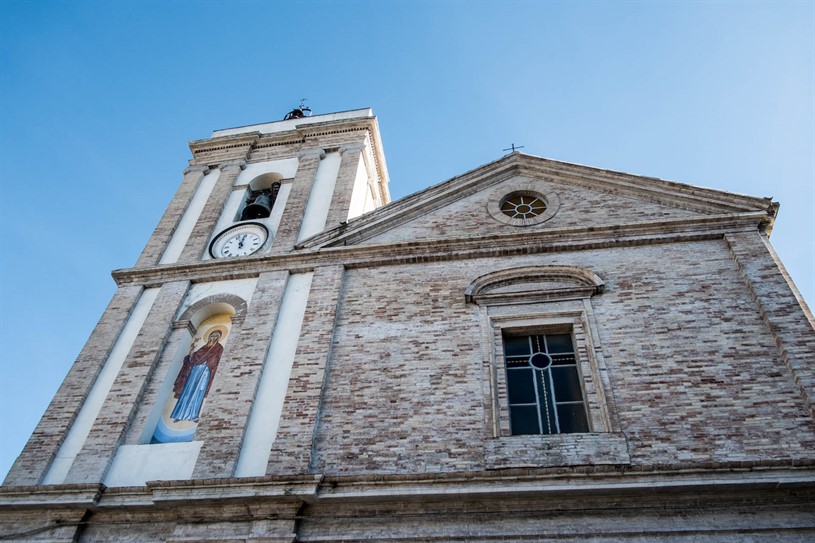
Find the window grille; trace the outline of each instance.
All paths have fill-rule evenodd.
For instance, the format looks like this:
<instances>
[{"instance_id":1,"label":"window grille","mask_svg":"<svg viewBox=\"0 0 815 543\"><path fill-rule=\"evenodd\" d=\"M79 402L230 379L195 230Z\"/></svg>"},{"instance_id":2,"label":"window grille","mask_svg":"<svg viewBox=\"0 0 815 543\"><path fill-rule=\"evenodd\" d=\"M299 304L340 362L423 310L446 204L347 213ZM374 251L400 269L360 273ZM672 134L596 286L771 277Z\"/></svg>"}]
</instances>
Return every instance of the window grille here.
<instances>
[{"instance_id":1,"label":"window grille","mask_svg":"<svg viewBox=\"0 0 815 543\"><path fill-rule=\"evenodd\" d=\"M530 434L549 434L590 432L588 424L581 383L571 334L510 335L505 332L503 337L511 429L513 435Z\"/></svg>"}]
</instances>

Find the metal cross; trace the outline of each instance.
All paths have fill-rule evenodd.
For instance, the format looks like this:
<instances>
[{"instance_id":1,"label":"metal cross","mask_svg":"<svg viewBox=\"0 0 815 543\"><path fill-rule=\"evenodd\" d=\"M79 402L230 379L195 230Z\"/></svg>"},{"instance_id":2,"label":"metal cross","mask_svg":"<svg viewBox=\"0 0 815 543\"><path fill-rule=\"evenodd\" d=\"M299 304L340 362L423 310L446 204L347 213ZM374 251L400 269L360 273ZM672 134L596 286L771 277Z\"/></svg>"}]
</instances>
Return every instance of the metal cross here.
<instances>
[{"instance_id":1,"label":"metal cross","mask_svg":"<svg viewBox=\"0 0 815 543\"><path fill-rule=\"evenodd\" d=\"M509 151L514 152L518 149L521 149L525 147L523 146L515 146L515 144L513 142L511 145L511 148L503 149L503 151Z\"/></svg>"}]
</instances>

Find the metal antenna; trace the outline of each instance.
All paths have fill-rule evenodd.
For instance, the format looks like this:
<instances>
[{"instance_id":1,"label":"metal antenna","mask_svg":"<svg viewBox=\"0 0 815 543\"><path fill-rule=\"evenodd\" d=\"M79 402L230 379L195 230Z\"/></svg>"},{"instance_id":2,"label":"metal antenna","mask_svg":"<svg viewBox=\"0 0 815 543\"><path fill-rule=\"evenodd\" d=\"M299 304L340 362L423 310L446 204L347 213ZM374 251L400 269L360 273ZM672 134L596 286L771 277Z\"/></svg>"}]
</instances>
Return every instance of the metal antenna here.
<instances>
[{"instance_id":1,"label":"metal antenna","mask_svg":"<svg viewBox=\"0 0 815 543\"><path fill-rule=\"evenodd\" d=\"M510 148L503 149L503 151L509 151L514 152L518 149L521 149L525 147L526 146L517 146L513 143L512 143Z\"/></svg>"}]
</instances>

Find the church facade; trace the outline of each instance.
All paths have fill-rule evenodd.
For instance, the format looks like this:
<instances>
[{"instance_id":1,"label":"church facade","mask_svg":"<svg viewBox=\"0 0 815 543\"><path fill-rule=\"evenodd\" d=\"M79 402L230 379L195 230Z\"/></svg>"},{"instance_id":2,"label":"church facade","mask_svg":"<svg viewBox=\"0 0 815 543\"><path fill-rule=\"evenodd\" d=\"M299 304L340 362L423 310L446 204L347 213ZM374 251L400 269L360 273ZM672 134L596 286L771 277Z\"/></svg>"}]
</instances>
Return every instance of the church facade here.
<instances>
[{"instance_id":1,"label":"church facade","mask_svg":"<svg viewBox=\"0 0 815 543\"><path fill-rule=\"evenodd\" d=\"M768 241L779 205L767 200L514 153L392 203L376 116L368 109L307 117L296 110L286 120L214 132L209 139L190 142L192 157L179 188L134 267L113 272L118 290L0 490L0 539L23 541L320 541L805 541L815 538L815 322Z\"/></svg>"}]
</instances>

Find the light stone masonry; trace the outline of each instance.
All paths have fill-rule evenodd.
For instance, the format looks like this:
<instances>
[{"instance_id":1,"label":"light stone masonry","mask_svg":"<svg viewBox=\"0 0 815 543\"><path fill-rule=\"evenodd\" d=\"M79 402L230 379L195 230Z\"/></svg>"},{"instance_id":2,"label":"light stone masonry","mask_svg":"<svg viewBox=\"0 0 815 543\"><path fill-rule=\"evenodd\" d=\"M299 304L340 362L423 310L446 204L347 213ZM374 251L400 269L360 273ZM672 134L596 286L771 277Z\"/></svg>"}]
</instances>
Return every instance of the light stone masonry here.
<instances>
[{"instance_id":1,"label":"light stone masonry","mask_svg":"<svg viewBox=\"0 0 815 543\"><path fill-rule=\"evenodd\" d=\"M114 271L118 291L0 490L0 540L114 543L119 541L402 542L799 542L815 540L815 321L768 242L779 204L773 201L514 153L346 221L361 165L371 186L387 201L388 179L376 119L364 110L219 131L210 139L190 142L193 158L180 187L134 268ZM274 175L272 160L299 160L288 197L280 204L281 221L270 248L234 258L206 258L207 241L237 221L223 209L243 164ZM160 450L149 442L195 328L209 316L232 314L232 327L212 380L201 366L195 386L203 407L195 431ZM42 484L42 480L144 288L161 289L63 485ZM503 351L507 336L570 334L575 350L568 381L528 381L521 393ZM565 409L584 410L589 431L512 435L516 405L526 403L541 420L548 397L580 393ZM157 264L208 167L222 170L177 263ZM317 185L334 187L324 231L297 242L322 157L338 151ZM501 208L512 193L539 198L548 208L536 217L511 218ZM121 444L139 455L119 455L110 483L131 486L105 487L106 473ZM174 463L149 452L175 450ZM545 367L527 373L543 380Z\"/></svg>"},{"instance_id":2,"label":"light stone masonry","mask_svg":"<svg viewBox=\"0 0 815 543\"><path fill-rule=\"evenodd\" d=\"M207 201L179 258L179 262L197 262L207 250L209 241L213 233L213 229L219 218L233 187L235 180L245 165L245 160L235 160L222 163L219 166L221 173Z\"/></svg>"},{"instance_id":3,"label":"light stone masonry","mask_svg":"<svg viewBox=\"0 0 815 543\"><path fill-rule=\"evenodd\" d=\"M42 480L68 432L69 428L82 406L118 337L129 315L143 290L141 286L123 286L118 289L109 304L36 428L31 438L10 471L3 484L8 485L36 485Z\"/></svg>"},{"instance_id":4,"label":"light stone masonry","mask_svg":"<svg viewBox=\"0 0 815 543\"><path fill-rule=\"evenodd\" d=\"M270 337L278 316L288 274L284 271L260 274L245 321L233 325L230 339L223 357L225 362L220 365L214 381L210 398L205 407L206 415L196 434L196 438L204 443L193 473L194 478L232 477L239 456L246 426L257 389Z\"/></svg>"},{"instance_id":5,"label":"light stone masonry","mask_svg":"<svg viewBox=\"0 0 815 543\"><path fill-rule=\"evenodd\" d=\"M202 179L210 170L207 165L192 164L185 170L182 182L136 263L135 267L140 268L156 265L167 247L185 211L189 205Z\"/></svg>"},{"instance_id":6,"label":"light stone masonry","mask_svg":"<svg viewBox=\"0 0 815 543\"><path fill-rule=\"evenodd\" d=\"M131 423L165 343L166 338L170 335L172 320L189 286L188 282L181 281L163 284L144 325L137 337L83 446L70 469L66 478L65 483L101 482L110 465L118 445L123 443L125 432Z\"/></svg>"},{"instance_id":7,"label":"light stone masonry","mask_svg":"<svg viewBox=\"0 0 815 543\"><path fill-rule=\"evenodd\" d=\"M272 248L273 252L289 251L294 244L301 227L307 202L320 162L325 156L325 152L321 149L310 149L297 154L300 162L296 173L279 228L273 241Z\"/></svg>"},{"instance_id":8,"label":"light stone masonry","mask_svg":"<svg viewBox=\"0 0 815 543\"><path fill-rule=\"evenodd\" d=\"M330 208L326 222L326 228L332 228L347 220L350 208L358 168L362 159L361 154L364 148L364 143L345 145L340 148L341 158L340 169L337 178L334 197Z\"/></svg>"}]
</instances>

